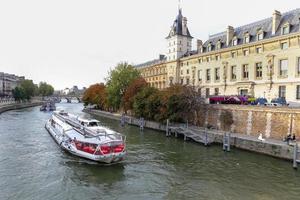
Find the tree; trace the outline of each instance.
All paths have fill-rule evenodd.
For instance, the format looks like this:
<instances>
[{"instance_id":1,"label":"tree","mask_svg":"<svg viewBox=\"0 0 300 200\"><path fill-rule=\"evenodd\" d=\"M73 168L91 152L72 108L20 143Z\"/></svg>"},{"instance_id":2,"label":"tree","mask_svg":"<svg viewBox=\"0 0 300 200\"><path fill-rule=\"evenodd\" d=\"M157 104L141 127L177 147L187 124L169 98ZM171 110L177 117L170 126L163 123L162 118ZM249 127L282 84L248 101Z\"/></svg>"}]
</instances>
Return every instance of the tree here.
<instances>
[{"instance_id":1,"label":"tree","mask_svg":"<svg viewBox=\"0 0 300 200\"><path fill-rule=\"evenodd\" d=\"M162 98L161 119L170 119L171 121L180 122L184 122L187 120L191 121L195 121L196 116L197 118L197 113L204 104L204 100L199 93L195 91L193 87L189 86L184 86L179 84L175 84L163 91L164 95L163 94Z\"/></svg>"},{"instance_id":2,"label":"tree","mask_svg":"<svg viewBox=\"0 0 300 200\"><path fill-rule=\"evenodd\" d=\"M136 117L141 117L149 119L151 119L148 117L152 115L149 112L149 100L148 98L155 93L159 91L155 88L151 87L146 87L142 89L134 98L133 110Z\"/></svg>"},{"instance_id":3,"label":"tree","mask_svg":"<svg viewBox=\"0 0 300 200\"><path fill-rule=\"evenodd\" d=\"M45 82L40 82L38 90L39 91L39 95L43 96L43 97L47 96L51 96L54 92L54 88L50 85Z\"/></svg>"},{"instance_id":4,"label":"tree","mask_svg":"<svg viewBox=\"0 0 300 200\"><path fill-rule=\"evenodd\" d=\"M128 64L125 62L126 63L121 63L117 65L117 66L114 70L110 71L109 75L107 79L107 90L108 100L109 106L113 108L114 110L118 110L121 106L121 101L126 89L132 82L133 81L138 78L141 77L139 71L132 66Z\"/></svg>"},{"instance_id":5,"label":"tree","mask_svg":"<svg viewBox=\"0 0 300 200\"><path fill-rule=\"evenodd\" d=\"M100 109L105 110L107 109L107 97L106 86L102 83L98 84L96 84L92 85L84 92L83 99L84 104L86 105L90 104L95 105Z\"/></svg>"},{"instance_id":6,"label":"tree","mask_svg":"<svg viewBox=\"0 0 300 200\"><path fill-rule=\"evenodd\" d=\"M25 99L30 100L32 96L33 98L35 91L35 86L32 80L25 80L21 82L20 86L24 92L24 95Z\"/></svg>"},{"instance_id":7,"label":"tree","mask_svg":"<svg viewBox=\"0 0 300 200\"><path fill-rule=\"evenodd\" d=\"M127 113L128 110L132 110L133 108L134 98L136 94L140 92L143 88L147 87L147 83L144 78L141 78L141 77L132 81L132 82L126 89L123 96L122 101L124 106L123 110Z\"/></svg>"},{"instance_id":8,"label":"tree","mask_svg":"<svg viewBox=\"0 0 300 200\"><path fill-rule=\"evenodd\" d=\"M25 93L23 88L21 87L17 87L12 90L13 96L16 101L20 101L25 99Z\"/></svg>"}]
</instances>

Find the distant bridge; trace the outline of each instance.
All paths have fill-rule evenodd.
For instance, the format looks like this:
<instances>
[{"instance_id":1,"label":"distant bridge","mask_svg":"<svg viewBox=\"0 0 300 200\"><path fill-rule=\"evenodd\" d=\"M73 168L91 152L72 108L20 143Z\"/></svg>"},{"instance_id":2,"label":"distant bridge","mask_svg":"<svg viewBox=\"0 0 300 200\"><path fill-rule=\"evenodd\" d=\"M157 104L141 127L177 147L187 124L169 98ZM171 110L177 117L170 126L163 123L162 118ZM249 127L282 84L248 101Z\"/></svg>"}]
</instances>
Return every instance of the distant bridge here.
<instances>
[{"instance_id":1,"label":"distant bridge","mask_svg":"<svg viewBox=\"0 0 300 200\"><path fill-rule=\"evenodd\" d=\"M70 103L74 102L74 100L79 102L77 103L81 103L82 101L83 95L55 95L57 96L53 96L53 98L57 98L58 101L60 101L64 99L68 102L66 103Z\"/></svg>"}]
</instances>

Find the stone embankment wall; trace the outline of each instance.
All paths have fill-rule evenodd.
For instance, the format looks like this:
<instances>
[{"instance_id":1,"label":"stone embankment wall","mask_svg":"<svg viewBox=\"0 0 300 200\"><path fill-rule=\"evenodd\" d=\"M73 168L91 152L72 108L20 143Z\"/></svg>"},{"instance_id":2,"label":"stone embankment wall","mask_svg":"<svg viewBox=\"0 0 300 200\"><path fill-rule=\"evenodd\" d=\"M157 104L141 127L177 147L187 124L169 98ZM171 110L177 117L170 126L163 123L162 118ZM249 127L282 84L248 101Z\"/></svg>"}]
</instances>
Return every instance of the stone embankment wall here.
<instances>
[{"instance_id":1,"label":"stone embankment wall","mask_svg":"<svg viewBox=\"0 0 300 200\"><path fill-rule=\"evenodd\" d=\"M292 160L293 158L293 153L294 147L286 144L280 140L268 139L263 142L258 140L256 136L244 134L240 134L232 133L231 136L231 145L234 147L254 152L268 155L274 157L283 159ZM111 119L116 120L121 120L121 115L117 113L112 113L98 110L90 109L85 109L84 112ZM223 144L223 137L224 131L213 129L211 130L206 130L210 138L213 138L214 143ZM220 126L220 122L215 122L213 121L218 121L218 111L216 117L212 112L217 108L210 107L204 116L206 116L206 123L204 120L203 125L208 123L214 122L215 123ZM160 131L166 131L166 125L156 122L149 121L145 121L144 127ZM126 116L126 122L131 125L139 126L139 119L133 118L135 117ZM217 109L229 109L229 107L234 108L230 106L221 106ZM199 130L205 130L200 127L190 126L194 129ZM238 127L237 125L233 125L234 128ZM201 133L199 132L200 136L203 132Z\"/></svg>"},{"instance_id":2,"label":"stone embankment wall","mask_svg":"<svg viewBox=\"0 0 300 200\"><path fill-rule=\"evenodd\" d=\"M233 105L209 105L205 111L200 113L197 123L198 125L203 127L210 126L218 130L222 130L224 126L223 125L220 120L221 111L226 110L230 111L233 115L233 123L231 126L231 131L234 133L244 134L250 136L258 136L261 132L265 138L275 139L280 140L289 134L295 134L296 138L300 138L300 108L278 107L248 106Z\"/></svg>"},{"instance_id":3,"label":"stone embankment wall","mask_svg":"<svg viewBox=\"0 0 300 200\"><path fill-rule=\"evenodd\" d=\"M5 104L0 104L0 114L7 111L12 110L21 109L31 107L42 105L43 102L39 101L35 102L25 103L21 103Z\"/></svg>"}]
</instances>

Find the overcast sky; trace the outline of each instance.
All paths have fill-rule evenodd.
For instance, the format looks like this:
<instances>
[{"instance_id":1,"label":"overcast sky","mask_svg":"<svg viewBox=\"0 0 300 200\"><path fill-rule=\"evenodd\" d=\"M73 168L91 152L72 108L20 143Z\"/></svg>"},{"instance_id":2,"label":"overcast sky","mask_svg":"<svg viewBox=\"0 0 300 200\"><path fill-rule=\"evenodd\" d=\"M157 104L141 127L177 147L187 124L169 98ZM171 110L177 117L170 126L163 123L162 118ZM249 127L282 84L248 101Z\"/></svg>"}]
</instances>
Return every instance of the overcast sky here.
<instances>
[{"instance_id":1,"label":"overcast sky","mask_svg":"<svg viewBox=\"0 0 300 200\"><path fill-rule=\"evenodd\" d=\"M24 75L35 82L46 81L51 84L57 89L61 89L75 85L82 87L98 82L103 82L109 70L119 62L124 61L136 64L157 58L159 54L165 53L167 45L165 39L178 12L178 0L71 0L0 0L0 71ZM284 12L300 7L300 2L295 0L183 0L182 6L183 14L188 20L188 26L193 37L206 40L208 35L224 31L227 25L231 25L235 27L266 18L271 16L274 9Z\"/></svg>"}]
</instances>

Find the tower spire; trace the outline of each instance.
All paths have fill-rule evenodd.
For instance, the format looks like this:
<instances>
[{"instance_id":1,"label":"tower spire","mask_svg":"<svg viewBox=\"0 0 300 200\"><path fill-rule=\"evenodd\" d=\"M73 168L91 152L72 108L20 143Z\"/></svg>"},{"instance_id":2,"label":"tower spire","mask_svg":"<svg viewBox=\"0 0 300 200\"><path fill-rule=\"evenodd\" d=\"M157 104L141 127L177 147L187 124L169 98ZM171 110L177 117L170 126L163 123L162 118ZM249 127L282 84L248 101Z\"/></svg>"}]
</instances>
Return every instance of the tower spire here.
<instances>
[{"instance_id":1,"label":"tower spire","mask_svg":"<svg viewBox=\"0 0 300 200\"><path fill-rule=\"evenodd\" d=\"M178 0L178 10L181 10L181 0Z\"/></svg>"}]
</instances>

